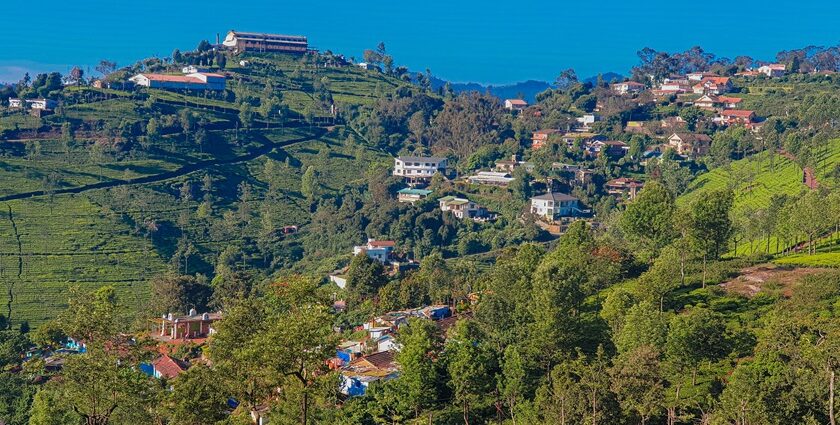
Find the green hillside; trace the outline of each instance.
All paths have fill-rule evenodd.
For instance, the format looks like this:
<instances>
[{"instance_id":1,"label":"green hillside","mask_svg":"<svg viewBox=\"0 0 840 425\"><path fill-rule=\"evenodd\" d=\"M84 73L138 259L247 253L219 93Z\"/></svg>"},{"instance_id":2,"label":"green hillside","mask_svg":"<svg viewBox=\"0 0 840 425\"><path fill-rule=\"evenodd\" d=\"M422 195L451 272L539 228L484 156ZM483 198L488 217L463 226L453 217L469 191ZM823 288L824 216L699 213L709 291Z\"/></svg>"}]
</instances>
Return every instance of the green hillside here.
<instances>
[{"instance_id":1,"label":"green hillside","mask_svg":"<svg viewBox=\"0 0 840 425\"><path fill-rule=\"evenodd\" d=\"M324 99L330 99L339 108L354 108L406 84L394 78L350 67L325 69L301 59L277 55L241 58L251 62L246 68L228 60L228 95L216 97L149 89L129 91L70 86L61 90L65 105L54 115L38 118L12 111L0 111L0 273L5 284L0 302L4 316L9 292L13 297L11 316L15 323L27 321L36 326L53 317L66 305L69 287L78 286L87 290L104 285L114 285L124 305L138 311L149 300L149 279L167 270L211 274L218 255L230 246L249 246L269 230L291 225L304 228L310 219L310 201L301 192L301 177L311 165L318 173L318 191L326 193L337 192L360 179L372 164L387 163L390 157L374 146L346 146L345 141L352 132L331 118ZM271 230L278 251L275 263L286 264L300 255L293 236L282 240ZM259 104L269 90L289 109L286 117L260 115ZM250 128L245 128L240 112L248 101L252 104ZM245 261L261 261L247 252ZM157 130L149 130L152 119Z\"/></svg>"},{"instance_id":2,"label":"green hillside","mask_svg":"<svg viewBox=\"0 0 840 425\"><path fill-rule=\"evenodd\" d=\"M768 206L772 195L777 194L796 195L806 188L802 183L803 173L801 166L785 156L768 152L763 152L757 155L733 162L725 166L719 167L697 177L690 185L687 191L679 199L680 203L687 204L709 191L727 188L733 189L735 193L735 209L740 210L748 207L761 208ZM817 179L825 178L835 165L840 163L840 141L831 142L828 150L819 154L818 161L820 166L816 171Z\"/></svg>"}]
</instances>

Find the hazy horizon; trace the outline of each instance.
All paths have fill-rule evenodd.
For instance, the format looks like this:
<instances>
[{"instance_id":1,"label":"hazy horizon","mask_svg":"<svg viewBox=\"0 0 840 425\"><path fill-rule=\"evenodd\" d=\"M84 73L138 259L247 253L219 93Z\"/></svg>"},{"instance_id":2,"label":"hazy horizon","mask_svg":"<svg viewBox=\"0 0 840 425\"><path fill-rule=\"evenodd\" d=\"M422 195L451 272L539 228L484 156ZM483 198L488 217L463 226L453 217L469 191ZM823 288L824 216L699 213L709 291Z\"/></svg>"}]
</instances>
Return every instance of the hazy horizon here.
<instances>
[{"instance_id":1,"label":"hazy horizon","mask_svg":"<svg viewBox=\"0 0 840 425\"><path fill-rule=\"evenodd\" d=\"M725 9L719 18L711 19L703 7L656 0L650 2L605 0L597 6L574 7L569 1L536 1L526 4L467 1L456 3L433 0L415 8L410 4L353 4L331 0L322 1L317 8L301 3L279 5L265 0L253 0L250 8L239 7L231 14L222 7L230 3L208 0L200 6L155 0L147 0L141 10L120 11L109 2L94 0L85 8L67 8L55 0L40 2L36 18L26 19L33 12L28 5L16 0L4 9L7 44L0 54L0 81L15 82L26 72L67 71L74 65L92 68L100 59L110 59L122 66L150 56L168 57L174 49L191 50L204 38L212 42L218 32L223 38L228 29L307 35L313 47L360 58L364 49L373 48L382 40L397 63L417 72L429 68L436 77L451 81L500 85L528 80L551 81L562 69L573 67L582 78L608 72L626 73L637 61L636 52L644 47L677 52L698 45L719 56L750 55L757 59L772 60L776 52L811 45L835 45L840 40L830 23L840 10L840 3L810 8L811 0L792 10L775 7L769 2L748 1L738 4L740 18L727 17ZM786 31L799 26L809 31Z\"/></svg>"}]
</instances>

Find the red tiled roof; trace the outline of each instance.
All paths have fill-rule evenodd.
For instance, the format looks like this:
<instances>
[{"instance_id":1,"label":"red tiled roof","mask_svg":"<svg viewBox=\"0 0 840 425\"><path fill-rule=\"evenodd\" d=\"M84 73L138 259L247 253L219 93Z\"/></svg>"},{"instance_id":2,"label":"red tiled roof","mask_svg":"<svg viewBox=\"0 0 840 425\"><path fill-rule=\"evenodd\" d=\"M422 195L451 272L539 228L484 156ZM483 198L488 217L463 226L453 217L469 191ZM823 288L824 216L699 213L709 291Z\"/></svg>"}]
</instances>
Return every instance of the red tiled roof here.
<instances>
[{"instance_id":1,"label":"red tiled roof","mask_svg":"<svg viewBox=\"0 0 840 425\"><path fill-rule=\"evenodd\" d=\"M204 84L204 81L198 78L180 75L154 74L140 74L142 75L151 81L171 82L188 83L197 83Z\"/></svg>"},{"instance_id":2,"label":"red tiled roof","mask_svg":"<svg viewBox=\"0 0 840 425\"><path fill-rule=\"evenodd\" d=\"M743 118L748 118L754 115L754 111L744 110L737 110L732 109L728 110L724 110L722 113L723 116Z\"/></svg>"},{"instance_id":3,"label":"red tiled roof","mask_svg":"<svg viewBox=\"0 0 840 425\"><path fill-rule=\"evenodd\" d=\"M368 245L374 247L394 247L395 245L395 241L370 241L369 240Z\"/></svg>"},{"instance_id":4,"label":"red tiled roof","mask_svg":"<svg viewBox=\"0 0 840 425\"><path fill-rule=\"evenodd\" d=\"M717 100L723 103L739 103L744 100L742 98L728 97L724 96L720 96Z\"/></svg>"},{"instance_id":5,"label":"red tiled roof","mask_svg":"<svg viewBox=\"0 0 840 425\"><path fill-rule=\"evenodd\" d=\"M153 362L154 369L163 377L170 379L177 377L181 373L185 371L188 367L186 364L167 355L164 355Z\"/></svg>"},{"instance_id":6,"label":"red tiled roof","mask_svg":"<svg viewBox=\"0 0 840 425\"><path fill-rule=\"evenodd\" d=\"M527 106L527 102L521 99L507 99L507 101L514 105L518 105Z\"/></svg>"}]
</instances>

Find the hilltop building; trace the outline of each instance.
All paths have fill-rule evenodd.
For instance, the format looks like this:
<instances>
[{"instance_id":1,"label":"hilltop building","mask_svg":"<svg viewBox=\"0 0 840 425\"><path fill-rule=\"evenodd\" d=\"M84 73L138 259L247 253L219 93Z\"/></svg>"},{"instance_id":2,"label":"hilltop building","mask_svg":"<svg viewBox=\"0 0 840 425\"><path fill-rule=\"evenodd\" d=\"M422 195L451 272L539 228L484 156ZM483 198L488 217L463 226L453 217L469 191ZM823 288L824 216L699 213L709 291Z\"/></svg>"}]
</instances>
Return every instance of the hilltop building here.
<instances>
[{"instance_id":1,"label":"hilltop building","mask_svg":"<svg viewBox=\"0 0 840 425\"><path fill-rule=\"evenodd\" d=\"M225 76L213 73L193 73L185 75L177 75L142 73L128 79L137 85L151 88L175 90L205 90L220 91L225 90L226 82Z\"/></svg>"},{"instance_id":2,"label":"hilltop building","mask_svg":"<svg viewBox=\"0 0 840 425\"><path fill-rule=\"evenodd\" d=\"M308 39L304 36L286 35L262 33L242 32L230 30L221 45L231 49L236 53L249 52L256 52L261 53L272 52L281 53L304 54L308 51Z\"/></svg>"}]
</instances>

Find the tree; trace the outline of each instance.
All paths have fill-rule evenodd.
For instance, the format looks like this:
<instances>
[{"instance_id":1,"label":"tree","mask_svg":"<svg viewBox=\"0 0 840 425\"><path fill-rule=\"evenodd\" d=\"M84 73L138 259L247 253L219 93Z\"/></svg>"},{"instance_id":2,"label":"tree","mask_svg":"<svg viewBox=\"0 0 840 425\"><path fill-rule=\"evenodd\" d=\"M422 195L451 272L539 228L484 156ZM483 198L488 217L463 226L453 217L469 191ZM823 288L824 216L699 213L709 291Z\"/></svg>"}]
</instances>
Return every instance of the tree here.
<instances>
[{"instance_id":1,"label":"tree","mask_svg":"<svg viewBox=\"0 0 840 425\"><path fill-rule=\"evenodd\" d=\"M458 322L451 337L447 342L445 351L447 355L447 366L450 378L450 385L453 390L456 402L462 405L463 418L466 425L469 425L470 406L480 400L482 396L489 392L493 384L493 377L494 359L488 350L478 339L476 326L467 320Z\"/></svg>"},{"instance_id":2,"label":"tree","mask_svg":"<svg viewBox=\"0 0 840 425\"><path fill-rule=\"evenodd\" d=\"M243 102L240 106L238 117L241 124L243 128L247 129L251 127L253 120L253 113L251 105L247 103Z\"/></svg>"},{"instance_id":3,"label":"tree","mask_svg":"<svg viewBox=\"0 0 840 425\"><path fill-rule=\"evenodd\" d=\"M116 335L122 328L119 315L120 311L114 288L110 286L105 286L91 292L85 293L75 289L71 289L70 301L67 309L59 316L58 320L65 334L79 341L84 341L89 345L102 345Z\"/></svg>"},{"instance_id":4,"label":"tree","mask_svg":"<svg viewBox=\"0 0 840 425\"><path fill-rule=\"evenodd\" d=\"M226 418L228 408L226 390L223 384L224 380L220 379L214 370L204 365L195 365L180 375L171 383L173 389L167 396L165 402L167 412L173 425L199 425L219 422Z\"/></svg>"},{"instance_id":5,"label":"tree","mask_svg":"<svg viewBox=\"0 0 840 425\"><path fill-rule=\"evenodd\" d=\"M350 264L348 272L347 286L352 299L359 301L369 298L375 295L381 287L387 283L382 263L369 257L364 253L360 253L354 257Z\"/></svg>"},{"instance_id":6,"label":"tree","mask_svg":"<svg viewBox=\"0 0 840 425\"><path fill-rule=\"evenodd\" d=\"M25 425L29 423L28 419L30 415L30 407L33 398L37 390L35 386L29 383L24 377L14 373L2 372L0 375L0 419L4 420L9 425Z\"/></svg>"},{"instance_id":7,"label":"tree","mask_svg":"<svg viewBox=\"0 0 840 425\"><path fill-rule=\"evenodd\" d=\"M640 299L653 303L657 303L660 311L664 311L665 300L668 293L678 288L681 284L681 259L679 249L673 245L669 245L662 250L660 255L654 262L651 268L640 277L637 286Z\"/></svg>"},{"instance_id":8,"label":"tree","mask_svg":"<svg viewBox=\"0 0 840 425\"><path fill-rule=\"evenodd\" d=\"M661 183L654 181L647 183L635 200L629 203L620 220L621 228L640 253L641 257L651 261L656 258L660 250L669 244L676 237L672 218L676 208L673 196Z\"/></svg>"},{"instance_id":9,"label":"tree","mask_svg":"<svg viewBox=\"0 0 840 425\"><path fill-rule=\"evenodd\" d=\"M316 197L319 189L320 185L318 181L318 174L314 167L310 164L305 171L301 179L301 192L305 197L311 201Z\"/></svg>"},{"instance_id":10,"label":"tree","mask_svg":"<svg viewBox=\"0 0 840 425\"><path fill-rule=\"evenodd\" d=\"M438 328L433 322L424 319L410 318L408 323L400 328L396 338L401 348L395 355L395 360L401 367L400 378L394 383L399 395L400 410L414 413L414 417L418 417L421 411L431 406L438 400L440 392L441 372L440 367L435 360L439 355L443 345L442 337Z\"/></svg>"},{"instance_id":11,"label":"tree","mask_svg":"<svg viewBox=\"0 0 840 425\"><path fill-rule=\"evenodd\" d=\"M117 66L116 62L105 60L103 58L95 68L96 71L100 73L104 77L108 77L112 73L113 73Z\"/></svg>"},{"instance_id":12,"label":"tree","mask_svg":"<svg viewBox=\"0 0 840 425\"><path fill-rule=\"evenodd\" d=\"M663 348L666 344L668 328L668 318L649 302L642 302L635 305L629 309L624 320L624 324L620 331L614 336L614 344L620 353L625 353L630 352L641 346L651 346L658 350Z\"/></svg>"},{"instance_id":13,"label":"tree","mask_svg":"<svg viewBox=\"0 0 840 425\"><path fill-rule=\"evenodd\" d=\"M74 66L71 70L69 74L71 81L77 85L81 84L84 76L84 72L80 67L76 66Z\"/></svg>"},{"instance_id":14,"label":"tree","mask_svg":"<svg viewBox=\"0 0 840 425\"><path fill-rule=\"evenodd\" d=\"M285 300L294 302L287 311L282 311L269 317L269 323L265 331L256 340L256 346L251 348L261 352L260 362L277 381L286 392L298 391L302 393L300 409L300 422L304 425L308 424L312 388L319 383L319 378L328 372L327 361L334 356L334 348L338 341L332 329L332 319L325 306L309 302L300 303L301 299L296 297Z\"/></svg>"},{"instance_id":15,"label":"tree","mask_svg":"<svg viewBox=\"0 0 840 425\"><path fill-rule=\"evenodd\" d=\"M612 389L616 394L623 409L628 412L635 412L640 417L642 425L646 424L650 419L661 411L664 389L664 384L660 370L659 352L652 346L643 345L619 356L610 371Z\"/></svg>"},{"instance_id":16,"label":"tree","mask_svg":"<svg viewBox=\"0 0 840 425\"><path fill-rule=\"evenodd\" d=\"M119 423L151 423L154 410L161 390L153 380L127 362L120 362L116 356L103 350L95 349L83 354L68 357L62 370L62 380L52 382L43 391L49 391L61 395L56 399L64 415L75 413L85 425L106 425L112 422Z\"/></svg>"},{"instance_id":17,"label":"tree","mask_svg":"<svg viewBox=\"0 0 840 425\"><path fill-rule=\"evenodd\" d=\"M555 80L555 86L560 90L566 90L574 84L578 82L578 78L576 73L572 67L561 72Z\"/></svg>"},{"instance_id":18,"label":"tree","mask_svg":"<svg viewBox=\"0 0 840 425\"><path fill-rule=\"evenodd\" d=\"M192 308L199 310L205 309L209 301L211 291L209 286L204 283L199 282L196 278L192 276L169 274L155 276L151 282L151 287L154 301L154 309L158 314L173 313L185 313Z\"/></svg>"},{"instance_id":19,"label":"tree","mask_svg":"<svg viewBox=\"0 0 840 425\"><path fill-rule=\"evenodd\" d=\"M691 239L697 249L703 256L703 284L705 288L706 278L706 265L709 258L716 259L723 253L732 231L732 225L730 214L734 200L734 193L730 190L714 190L699 198L694 202L691 208Z\"/></svg>"},{"instance_id":20,"label":"tree","mask_svg":"<svg viewBox=\"0 0 840 425\"><path fill-rule=\"evenodd\" d=\"M501 375L499 378L499 387L501 395L505 400L511 416L515 423L516 415L517 403L526 399L528 384L526 380L528 372L526 368L525 362L516 345L511 344L504 351L501 369Z\"/></svg>"},{"instance_id":21,"label":"tree","mask_svg":"<svg viewBox=\"0 0 840 425\"><path fill-rule=\"evenodd\" d=\"M702 307L693 307L682 313L675 316L671 319L665 350L665 354L671 363L687 368L692 369L692 385L696 384L696 372L701 363L705 361L711 362L719 359L726 354L727 341L725 335L726 329L723 317L718 313Z\"/></svg>"}]
</instances>

